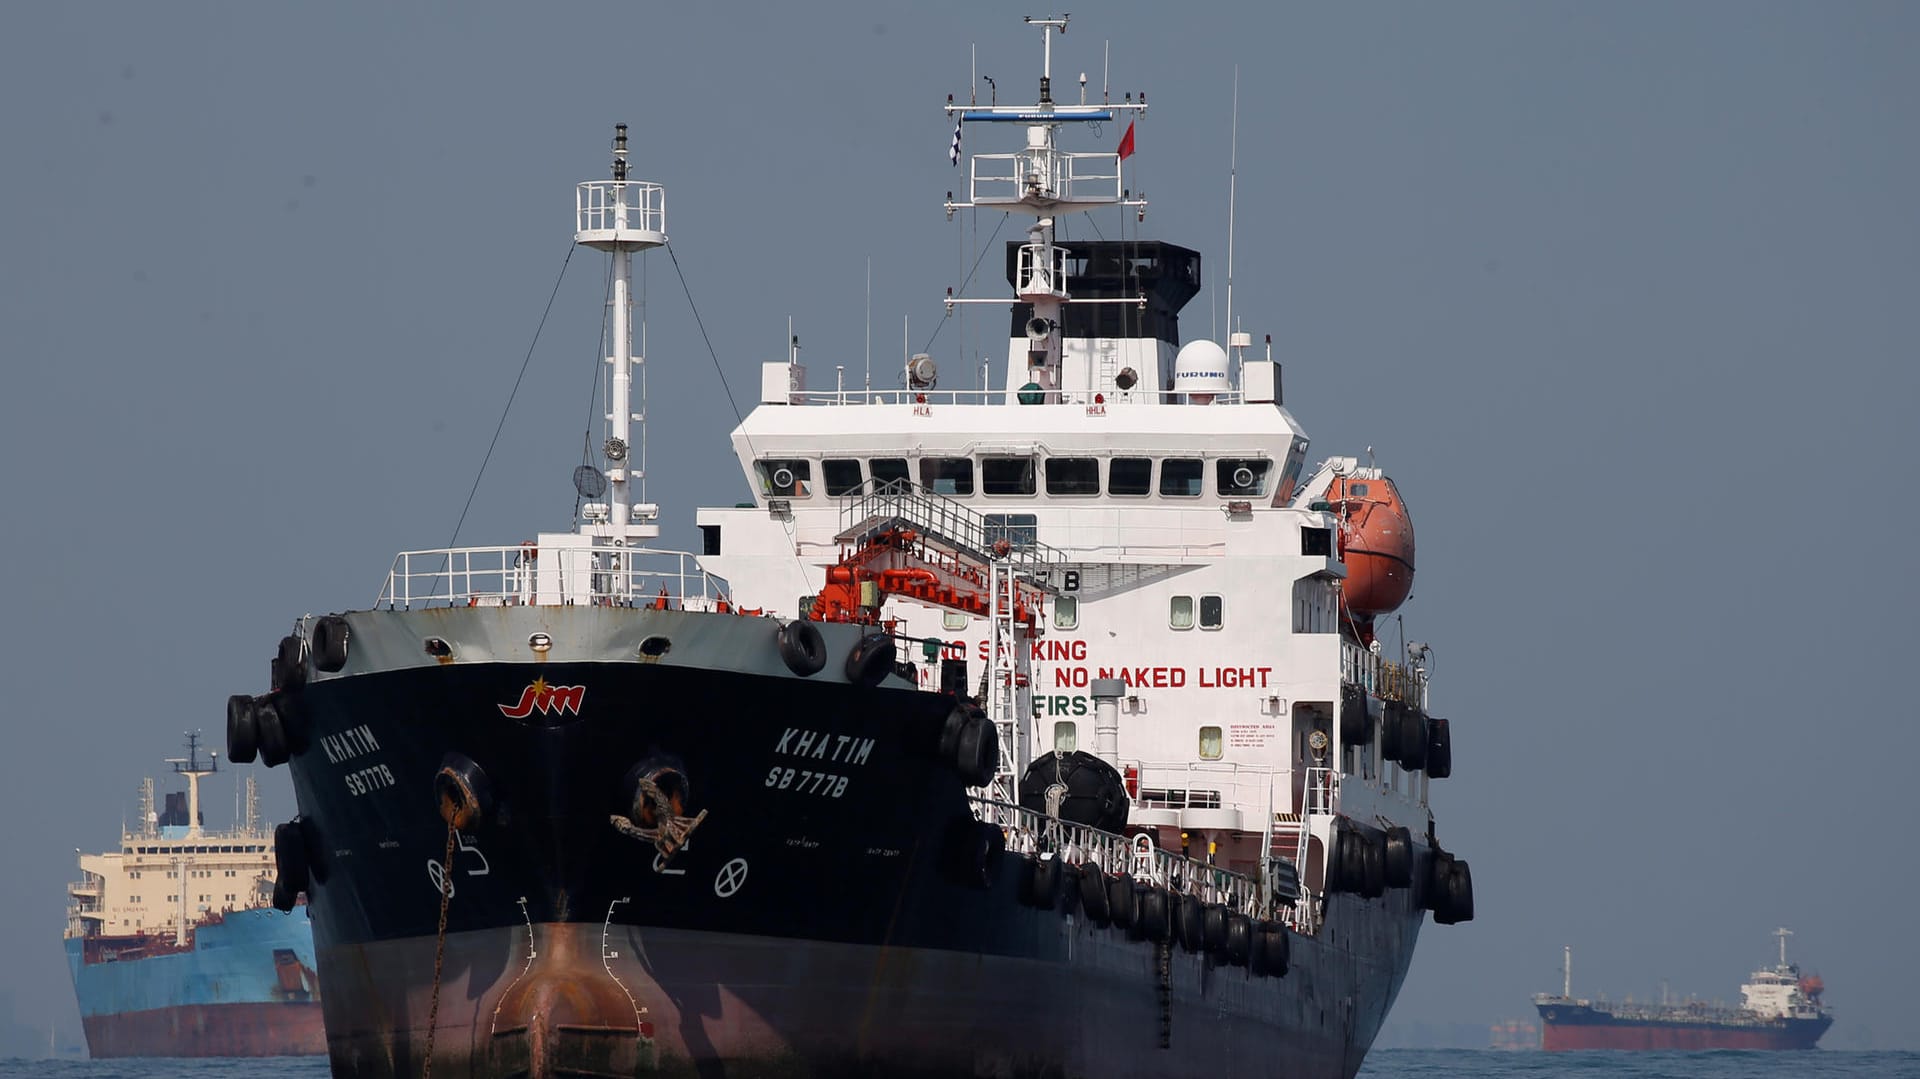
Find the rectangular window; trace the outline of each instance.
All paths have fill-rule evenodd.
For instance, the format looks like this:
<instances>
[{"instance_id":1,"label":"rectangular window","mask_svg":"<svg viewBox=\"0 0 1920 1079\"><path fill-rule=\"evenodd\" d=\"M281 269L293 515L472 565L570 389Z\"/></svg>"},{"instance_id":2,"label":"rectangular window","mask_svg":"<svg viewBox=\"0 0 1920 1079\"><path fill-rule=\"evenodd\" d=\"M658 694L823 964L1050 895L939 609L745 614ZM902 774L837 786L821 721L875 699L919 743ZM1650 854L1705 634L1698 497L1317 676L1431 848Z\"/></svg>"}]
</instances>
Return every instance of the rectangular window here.
<instances>
[{"instance_id":1,"label":"rectangular window","mask_svg":"<svg viewBox=\"0 0 1920 1079\"><path fill-rule=\"evenodd\" d=\"M933 493L951 496L968 496L973 494L973 463L971 458L931 457L920 461L921 485Z\"/></svg>"},{"instance_id":2,"label":"rectangular window","mask_svg":"<svg viewBox=\"0 0 1920 1079\"><path fill-rule=\"evenodd\" d=\"M1057 496L1090 496L1099 494L1099 473L1098 460L1091 458L1048 458L1045 465L1047 494Z\"/></svg>"},{"instance_id":3,"label":"rectangular window","mask_svg":"<svg viewBox=\"0 0 1920 1079\"><path fill-rule=\"evenodd\" d=\"M869 473L876 489L894 483L910 486L910 474L907 460L903 458L877 458L868 460Z\"/></svg>"},{"instance_id":4,"label":"rectangular window","mask_svg":"<svg viewBox=\"0 0 1920 1079\"><path fill-rule=\"evenodd\" d=\"M810 496L811 484L811 462L804 459L763 459L755 463L764 495L782 498L804 498Z\"/></svg>"},{"instance_id":5,"label":"rectangular window","mask_svg":"<svg viewBox=\"0 0 1920 1079\"><path fill-rule=\"evenodd\" d=\"M1223 623L1223 598L1219 595L1201 595L1199 606L1199 626L1204 630L1216 630L1221 628Z\"/></svg>"},{"instance_id":6,"label":"rectangular window","mask_svg":"<svg viewBox=\"0 0 1920 1079\"><path fill-rule=\"evenodd\" d=\"M1265 494L1271 462L1263 458L1242 459L1236 458L1227 458L1216 461L1216 490L1219 495L1238 498L1260 497Z\"/></svg>"},{"instance_id":7,"label":"rectangular window","mask_svg":"<svg viewBox=\"0 0 1920 1079\"><path fill-rule=\"evenodd\" d=\"M1035 463L1033 458L1019 457L983 457L980 462L983 493L989 496L1022 496L1036 493Z\"/></svg>"},{"instance_id":8,"label":"rectangular window","mask_svg":"<svg viewBox=\"0 0 1920 1079\"><path fill-rule=\"evenodd\" d=\"M960 631L967 629L970 619L966 613L958 611L944 611L942 618L943 628L948 631Z\"/></svg>"},{"instance_id":9,"label":"rectangular window","mask_svg":"<svg viewBox=\"0 0 1920 1079\"><path fill-rule=\"evenodd\" d=\"M1204 473L1204 462L1200 459L1172 458L1162 461L1159 492L1162 496L1175 497L1197 497L1201 495Z\"/></svg>"},{"instance_id":10,"label":"rectangular window","mask_svg":"<svg viewBox=\"0 0 1920 1079\"><path fill-rule=\"evenodd\" d=\"M1216 726L1204 726L1199 729L1199 757L1204 760L1220 760L1223 755L1222 727Z\"/></svg>"},{"instance_id":11,"label":"rectangular window","mask_svg":"<svg viewBox=\"0 0 1920 1079\"><path fill-rule=\"evenodd\" d=\"M1077 748L1077 723L1070 721L1061 721L1054 724L1054 751L1061 753L1073 753Z\"/></svg>"},{"instance_id":12,"label":"rectangular window","mask_svg":"<svg viewBox=\"0 0 1920 1079\"><path fill-rule=\"evenodd\" d=\"M988 514L983 516L984 538L989 546L999 540L1004 539L1015 547L1033 547L1037 541L1037 516L1033 514Z\"/></svg>"},{"instance_id":13,"label":"rectangular window","mask_svg":"<svg viewBox=\"0 0 1920 1079\"><path fill-rule=\"evenodd\" d=\"M1177 596L1171 597L1170 610L1170 627L1176 630L1190 630L1194 624L1194 601L1192 596Z\"/></svg>"},{"instance_id":14,"label":"rectangular window","mask_svg":"<svg viewBox=\"0 0 1920 1079\"><path fill-rule=\"evenodd\" d=\"M1300 529L1301 541L1301 552L1303 556L1330 556L1332 552L1332 534L1330 528L1304 527Z\"/></svg>"},{"instance_id":15,"label":"rectangular window","mask_svg":"<svg viewBox=\"0 0 1920 1079\"><path fill-rule=\"evenodd\" d=\"M1071 630L1078 627L1077 597L1067 596L1058 596L1054 602L1054 628L1061 630Z\"/></svg>"},{"instance_id":16,"label":"rectangular window","mask_svg":"<svg viewBox=\"0 0 1920 1079\"><path fill-rule=\"evenodd\" d=\"M1145 496L1151 493L1152 459L1117 457L1109 463L1108 493L1115 496Z\"/></svg>"},{"instance_id":17,"label":"rectangular window","mask_svg":"<svg viewBox=\"0 0 1920 1079\"><path fill-rule=\"evenodd\" d=\"M827 459L822 462L823 477L827 496L832 497L839 497L855 493L861 487L862 475L860 461L852 459Z\"/></svg>"}]
</instances>

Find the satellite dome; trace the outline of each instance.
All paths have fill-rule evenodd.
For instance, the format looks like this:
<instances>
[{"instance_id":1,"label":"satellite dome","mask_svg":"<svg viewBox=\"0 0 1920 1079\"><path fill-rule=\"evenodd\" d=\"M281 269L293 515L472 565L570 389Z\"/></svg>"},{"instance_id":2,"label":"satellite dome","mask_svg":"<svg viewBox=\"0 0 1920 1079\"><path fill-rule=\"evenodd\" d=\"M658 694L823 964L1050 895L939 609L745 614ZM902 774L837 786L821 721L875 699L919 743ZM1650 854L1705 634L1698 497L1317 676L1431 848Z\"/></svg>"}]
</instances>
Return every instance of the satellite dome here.
<instances>
[{"instance_id":1,"label":"satellite dome","mask_svg":"<svg viewBox=\"0 0 1920 1079\"><path fill-rule=\"evenodd\" d=\"M1215 394L1227 392L1231 389L1227 351L1211 340L1197 340L1182 345L1175 358L1173 388L1176 392L1192 394Z\"/></svg>"}]
</instances>

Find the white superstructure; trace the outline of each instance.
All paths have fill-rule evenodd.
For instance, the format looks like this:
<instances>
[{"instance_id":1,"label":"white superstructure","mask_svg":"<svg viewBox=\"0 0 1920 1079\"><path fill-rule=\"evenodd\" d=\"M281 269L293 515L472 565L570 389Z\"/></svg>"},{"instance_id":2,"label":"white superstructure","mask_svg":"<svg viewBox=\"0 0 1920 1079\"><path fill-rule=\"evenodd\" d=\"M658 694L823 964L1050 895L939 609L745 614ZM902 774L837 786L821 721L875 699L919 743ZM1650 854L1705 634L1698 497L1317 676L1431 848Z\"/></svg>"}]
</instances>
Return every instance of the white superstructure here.
<instances>
[{"instance_id":1,"label":"white superstructure","mask_svg":"<svg viewBox=\"0 0 1920 1079\"><path fill-rule=\"evenodd\" d=\"M82 878L69 885L67 938L116 937L171 934L177 944L184 944L191 927L208 915L267 906L275 874L271 832L260 826L254 777L244 777L241 817L230 830L205 829L200 800L200 779L217 771L217 759L200 757L197 736L189 733L189 757L168 761L188 783L187 791L168 795L164 812L155 808L153 779L142 781L139 821L123 832L118 850L78 855Z\"/></svg>"},{"instance_id":2,"label":"white superstructure","mask_svg":"<svg viewBox=\"0 0 1920 1079\"><path fill-rule=\"evenodd\" d=\"M959 660L967 664L963 693L981 698L1003 732L1000 800L1034 757L1055 750L1092 750L1123 771L1133 802L1128 830L1253 877L1273 858L1296 860L1304 887L1319 891L1335 816L1429 840L1428 778L1383 753L1383 714L1400 705L1425 715L1427 649L1387 648L1341 604L1353 523L1330 489L1362 493L1385 477L1351 457L1331 457L1309 470L1307 433L1283 405L1279 364L1245 355L1250 338L1179 343L1177 311L1201 287L1198 254L1171 244L1137 239L1056 245L1057 216L1116 209L1130 222L1146 205L1126 186L1121 152L1066 152L1058 137L1073 124L1125 124L1127 152L1146 98L1090 103L1062 104L1051 98L1052 35L1066 20L1028 20L1043 29L1048 54L1037 105L947 105L957 126L1010 124L1025 133L1015 152L972 157L967 195L946 208L998 209L1033 219L1025 242L1008 245L1010 296L947 296L947 309L974 303L1012 307L1007 361L997 387L947 389L934 356L909 357L895 389L811 389L796 362L765 364L760 403L731 436L755 496L751 507L701 510L703 569L730 582L733 600L784 616L804 616L877 496L891 492L1030 557L1014 572L1044 596L1033 633L994 626L1009 592L984 575L987 610L896 594L885 598L877 620L924 644L917 675L924 688L954 688ZM1097 733L1096 685L1118 679L1110 727ZM1313 904L1301 903L1295 925L1314 928Z\"/></svg>"}]
</instances>

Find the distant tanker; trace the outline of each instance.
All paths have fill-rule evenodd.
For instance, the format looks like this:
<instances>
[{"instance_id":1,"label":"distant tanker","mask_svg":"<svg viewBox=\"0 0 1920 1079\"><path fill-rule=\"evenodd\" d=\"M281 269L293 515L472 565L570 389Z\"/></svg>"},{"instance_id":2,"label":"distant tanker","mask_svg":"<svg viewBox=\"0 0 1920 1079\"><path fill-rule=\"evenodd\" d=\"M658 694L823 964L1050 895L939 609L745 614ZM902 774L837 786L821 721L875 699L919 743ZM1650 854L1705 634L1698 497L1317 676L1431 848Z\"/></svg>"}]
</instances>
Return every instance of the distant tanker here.
<instances>
[{"instance_id":1,"label":"distant tanker","mask_svg":"<svg viewBox=\"0 0 1920 1079\"><path fill-rule=\"evenodd\" d=\"M1743 1006L1734 1009L1694 1001L1662 1005L1596 1002L1571 998L1569 948L1567 959L1567 979L1561 995L1538 994L1533 999L1543 1021L1542 1047L1547 1050L1618 1050L1812 1049L1832 1022L1832 1013L1819 1001L1825 985L1817 975L1802 976L1799 967L1786 961L1786 929L1780 929L1780 963L1773 968L1756 971L1742 988Z\"/></svg>"}]
</instances>

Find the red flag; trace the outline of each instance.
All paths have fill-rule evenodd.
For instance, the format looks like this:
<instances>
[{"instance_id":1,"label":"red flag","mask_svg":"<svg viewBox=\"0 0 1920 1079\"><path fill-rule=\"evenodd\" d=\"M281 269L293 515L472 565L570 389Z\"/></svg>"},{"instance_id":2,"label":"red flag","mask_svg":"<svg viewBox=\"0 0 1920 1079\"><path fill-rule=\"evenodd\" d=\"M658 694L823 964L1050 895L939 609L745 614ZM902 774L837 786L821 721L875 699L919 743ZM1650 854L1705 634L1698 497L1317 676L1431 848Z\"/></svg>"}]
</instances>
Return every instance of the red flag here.
<instances>
[{"instance_id":1,"label":"red flag","mask_svg":"<svg viewBox=\"0 0 1920 1079\"><path fill-rule=\"evenodd\" d=\"M1131 121L1118 147L1118 158L1123 161L1134 153L1134 125Z\"/></svg>"}]
</instances>

